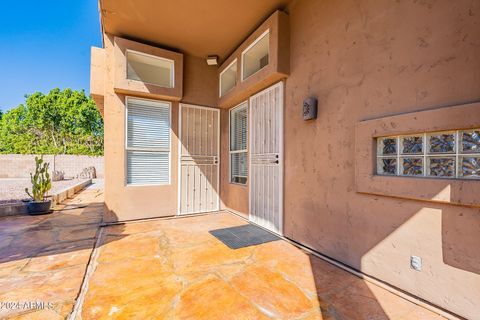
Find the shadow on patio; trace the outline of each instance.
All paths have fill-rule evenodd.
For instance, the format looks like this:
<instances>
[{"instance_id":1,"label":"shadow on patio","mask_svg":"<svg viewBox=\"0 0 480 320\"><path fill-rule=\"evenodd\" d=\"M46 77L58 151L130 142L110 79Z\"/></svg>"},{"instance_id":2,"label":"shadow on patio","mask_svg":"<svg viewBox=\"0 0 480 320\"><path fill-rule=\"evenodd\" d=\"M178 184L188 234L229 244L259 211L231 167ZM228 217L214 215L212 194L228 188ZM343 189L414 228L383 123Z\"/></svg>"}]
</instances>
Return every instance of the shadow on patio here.
<instances>
[{"instance_id":1,"label":"shadow on patio","mask_svg":"<svg viewBox=\"0 0 480 320\"><path fill-rule=\"evenodd\" d=\"M104 229L95 270L88 281L89 285L81 311L82 319L124 318L149 319L329 319L442 319L440 317L377 286L361 279L297 248L284 240L280 240L234 250L229 248L208 232L212 230L246 224L245 220L228 213L222 213L126 224L122 226L111 226Z\"/></svg>"},{"instance_id":2,"label":"shadow on patio","mask_svg":"<svg viewBox=\"0 0 480 320\"><path fill-rule=\"evenodd\" d=\"M336 319L440 319L440 317L377 286L361 279L310 254L283 240L279 240L234 250L229 248L208 232L212 230L243 225L246 221L229 213L209 214L108 226L98 233L103 208L103 194L100 190L87 189L66 202L59 212L46 216L22 216L1 218L0 249L0 301L37 301L54 304L50 307L34 309L0 310L0 318L37 317L43 319L63 319L71 313L77 302L82 319L124 318L145 319ZM94 268L92 274L87 274L85 296L76 302L89 261ZM101 238L92 262L90 258L98 234Z\"/></svg>"},{"instance_id":3,"label":"shadow on patio","mask_svg":"<svg viewBox=\"0 0 480 320\"><path fill-rule=\"evenodd\" d=\"M40 312L39 318L52 319L63 318L70 313L78 294L89 259L95 243L98 229L102 220L103 204L103 192L95 187L89 187L74 197L55 207L53 213L48 215L32 216L25 215L4 217L0 218L0 301L4 303L8 302L31 303L53 303L53 306L46 307L43 311L31 306L3 306L0 310L0 319L9 318L27 314L33 316Z\"/></svg>"}]
</instances>

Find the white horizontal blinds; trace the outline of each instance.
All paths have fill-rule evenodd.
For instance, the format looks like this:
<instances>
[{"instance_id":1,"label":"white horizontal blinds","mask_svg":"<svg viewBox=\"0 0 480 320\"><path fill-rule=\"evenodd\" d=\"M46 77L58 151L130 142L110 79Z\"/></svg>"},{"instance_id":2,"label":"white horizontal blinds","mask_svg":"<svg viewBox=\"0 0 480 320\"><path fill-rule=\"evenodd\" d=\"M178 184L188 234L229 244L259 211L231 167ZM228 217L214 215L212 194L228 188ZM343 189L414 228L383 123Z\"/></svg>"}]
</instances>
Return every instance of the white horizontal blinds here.
<instances>
[{"instance_id":1,"label":"white horizontal blinds","mask_svg":"<svg viewBox=\"0 0 480 320\"><path fill-rule=\"evenodd\" d=\"M168 183L169 179L169 153L159 152L129 151L127 153L127 180L129 184L153 184Z\"/></svg>"},{"instance_id":2,"label":"white horizontal blinds","mask_svg":"<svg viewBox=\"0 0 480 320\"><path fill-rule=\"evenodd\" d=\"M246 102L230 111L230 148L231 182L245 184L247 180L248 171L247 158L247 125L248 121L247 114L247 104Z\"/></svg>"},{"instance_id":3,"label":"white horizontal blinds","mask_svg":"<svg viewBox=\"0 0 480 320\"><path fill-rule=\"evenodd\" d=\"M128 132L127 147L132 148L161 149L168 152L170 148L170 105L166 103L158 102L160 103L143 100L129 99L128 106Z\"/></svg>"},{"instance_id":4,"label":"white horizontal blinds","mask_svg":"<svg viewBox=\"0 0 480 320\"><path fill-rule=\"evenodd\" d=\"M243 104L236 108L231 111L231 136L230 134L231 140L231 151L238 151L247 149L247 104L243 102Z\"/></svg>"},{"instance_id":5,"label":"white horizontal blinds","mask_svg":"<svg viewBox=\"0 0 480 320\"><path fill-rule=\"evenodd\" d=\"M164 102L138 99L128 98L127 101L127 184L164 184L169 183L170 151L170 104Z\"/></svg>"},{"instance_id":6,"label":"white horizontal blinds","mask_svg":"<svg viewBox=\"0 0 480 320\"><path fill-rule=\"evenodd\" d=\"M243 178L246 182L247 176L247 152L241 152L237 153L232 153L231 156L231 169L232 179L235 178ZM238 180L242 180L243 179L238 179ZM238 182L236 181L231 181L234 182Z\"/></svg>"}]
</instances>

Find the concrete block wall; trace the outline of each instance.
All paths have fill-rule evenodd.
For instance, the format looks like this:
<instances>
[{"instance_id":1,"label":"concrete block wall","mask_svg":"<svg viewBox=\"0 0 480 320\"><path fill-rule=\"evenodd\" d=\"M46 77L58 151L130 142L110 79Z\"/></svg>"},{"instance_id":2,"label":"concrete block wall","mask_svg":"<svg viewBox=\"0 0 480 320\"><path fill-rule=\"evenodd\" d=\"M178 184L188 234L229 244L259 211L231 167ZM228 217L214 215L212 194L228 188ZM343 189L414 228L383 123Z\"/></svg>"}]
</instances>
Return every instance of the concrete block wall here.
<instances>
[{"instance_id":1,"label":"concrete block wall","mask_svg":"<svg viewBox=\"0 0 480 320\"><path fill-rule=\"evenodd\" d=\"M44 155L43 157L45 161L50 163L50 171L56 170L65 172L65 177L76 177L85 168L92 166L96 168L97 177L103 178L104 172L104 160L103 156L66 155ZM0 178L29 178L29 173L35 171L35 155L9 154L0 155Z\"/></svg>"}]
</instances>

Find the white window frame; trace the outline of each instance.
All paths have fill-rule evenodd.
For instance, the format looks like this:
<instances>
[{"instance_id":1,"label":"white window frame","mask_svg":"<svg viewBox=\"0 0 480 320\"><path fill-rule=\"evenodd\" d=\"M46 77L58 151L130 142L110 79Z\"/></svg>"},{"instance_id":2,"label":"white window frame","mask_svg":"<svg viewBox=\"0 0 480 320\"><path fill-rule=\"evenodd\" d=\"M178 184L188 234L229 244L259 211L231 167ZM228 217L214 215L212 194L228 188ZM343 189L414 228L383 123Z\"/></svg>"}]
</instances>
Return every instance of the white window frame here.
<instances>
[{"instance_id":1,"label":"white window frame","mask_svg":"<svg viewBox=\"0 0 480 320\"><path fill-rule=\"evenodd\" d=\"M219 77L219 97L221 97L225 95L229 92L233 90L236 86L237 85L237 81L238 69L237 70L235 77L235 84L228 90L222 95L222 75L227 71L235 64L237 64L237 68L238 68L237 59L236 57L220 74Z\"/></svg>"},{"instance_id":2,"label":"white window frame","mask_svg":"<svg viewBox=\"0 0 480 320\"><path fill-rule=\"evenodd\" d=\"M461 151L461 146L460 136L463 131L477 130L477 128L472 129L448 130L440 131L417 133L402 135L398 135L377 137L376 146L376 166L375 175L394 177L400 176L400 177L423 178L446 179L480 180L478 178L472 177L466 177L460 174L461 167L460 162L461 156L480 157L480 152L465 153ZM428 167L428 160L433 158L454 158L455 164L455 171L454 175L450 177L444 176L433 176L429 174ZM454 134L454 148L453 152L447 153L431 153L428 151L430 147L430 142L429 137L433 135L439 135L442 134ZM423 175L407 175L402 173L402 158L423 158ZM422 153L414 154L406 154L401 151L401 139L405 137L411 137L416 136L422 137ZM396 139L396 154L384 155L379 153L379 140L382 140L386 138ZM379 172L378 163L378 159L396 159L396 174L384 174Z\"/></svg>"},{"instance_id":3,"label":"white window frame","mask_svg":"<svg viewBox=\"0 0 480 320\"><path fill-rule=\"evenodd\" d=\"M268 29L264 32L251 43L241 54L241 79L240 79L242 82L245 81L266 67L270 64L270 58L271 60L270 53L270 42L269 45L268 51L269 57L269 63L255 72L248 76L249 77L244 78L244 64L245 60L244 57L245 53L251 49L254 46L261 40L263 39L263 37L270 33L270 29Z\"/></svg>"},{"instance_id":4,"label":"white window frame","mask_svg":"<svg viewBox=\"0 0 480 320\"><path fill-rule=\"evenodd\" d=\"M138 51L129 49L127 49L125 55L125 72L126 78L127 80L139 82L154 85L158 87L166 88L171 89L175 88L175 61L171 59L169 59ZM128 55L129 53L133 53L160 60L167 61L172 63L172 67L170 71L171 85L170 87L161 86L161 85L154 83L128 78Z\"/></svg>"},{"instance_id":5,"label":"white window frame","mask_svg":"<svg viewBox=\"0 0 480 320\"><path fill-rule=\"evenodd\" d=\"M248 100L245 100L229 110L229 124L228 128L229 132L229 183L232 184L242 186L247 186L249 181L248 177L249 167L247 170L246 183L233 182L232 179L232 154L242 153L246 153L247 159L247 166L249 165L248 156L248 144L249 138L248 140L249 135L248 130L249 132L249 109ZM246 149L232 151L231 148L231 142L232 138L231 133L231 121L232 111L241 107L245 107L246 108L247 118L247 138Z\"/></svg>"},{"instance_id":6,"label":"white window frame","mask_svg":"<svg viewBox=\"0 0 480 320\"><path fill-rule=\"evenodd\" d=\"M167 101L141 98L130 96L125 96L125 126L124 153L125 158L124 173L124 180L125 186L130 187L156 186L167 185L171 185L171 166L172 156L171 152L172 148L171 127L172 123L172 103ZM148 148L128 147L128 120L129 100L141 100L148 101L152 103L157 103L168 104L169 108L169 139L170 141L168 151L167 149L153 148ZM156 153L168 153L168 181L163 183L144 183L140 184L132 183L128 183L128 152L131 151L149 152Z\"/></svg>"}]
</instances>

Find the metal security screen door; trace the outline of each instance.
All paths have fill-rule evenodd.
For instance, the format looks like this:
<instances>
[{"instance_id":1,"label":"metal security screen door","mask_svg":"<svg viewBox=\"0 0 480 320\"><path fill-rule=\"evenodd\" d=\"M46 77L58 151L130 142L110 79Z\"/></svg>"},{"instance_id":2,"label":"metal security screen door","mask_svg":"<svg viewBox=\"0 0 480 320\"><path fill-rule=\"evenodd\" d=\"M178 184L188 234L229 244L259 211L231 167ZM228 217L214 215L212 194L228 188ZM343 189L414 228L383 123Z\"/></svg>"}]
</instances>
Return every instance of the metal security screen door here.
<instances>
[{"instance_id":1,"label":"metal security screen door","mask_svg":"<svg viewBox=\"0 0 480 320\"><path fill-rule=\"evenodd\" d=\"M189 214L202 212L217 211L219 206L219 110L210 108L181 104L179 113L180 121L179 174L180 180L179 189L179 214Z\"/></svg>"},{"instance_id":2,"label":"metal security screen door","mask_svg":"<svg viewBox=\"0 0 480 320\"><path fill-rule=\"evenodd\" d=\"M280 82L250 98L250 188L249 205L250 209L249 218L252 222L282 235L283 223L283 102L283 83Z\"/></svg>"}]
</instances>

